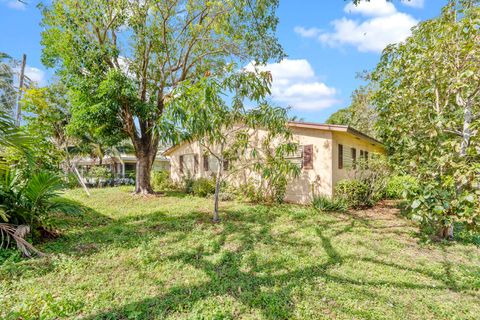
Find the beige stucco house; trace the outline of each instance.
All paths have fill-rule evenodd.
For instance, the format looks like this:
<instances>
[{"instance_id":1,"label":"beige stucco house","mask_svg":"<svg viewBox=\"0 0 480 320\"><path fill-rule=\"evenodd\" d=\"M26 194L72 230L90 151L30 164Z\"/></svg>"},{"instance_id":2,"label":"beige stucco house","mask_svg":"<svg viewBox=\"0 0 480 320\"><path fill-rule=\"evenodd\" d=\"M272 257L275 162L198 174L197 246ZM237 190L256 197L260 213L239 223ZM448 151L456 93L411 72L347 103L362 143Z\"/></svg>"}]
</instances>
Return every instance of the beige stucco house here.
<instances>
[{"instance_id":1,"label":"beige stucco house","mask_svg":"<svg viewBox=\"0 0 480 320\"><path fill-rule=\"evenodd\" d=\"M375 154L384 154L384 148L382 143L348 126L322 124L303 122L290 122L289 125L293 133L293 140L299 144L301 150L290 159L296 162L302 167L299 177L291 180L287 186L286 201L296 203L306 204L310 202L314 194L332 195L337 182L350 177L353 164L356 159L367 159ZM180 182L186 174L194 178L211 176L216 169L215 159L208 156L208 152L203 148L199 142L185 142L165 150L164 155L170 158L171 174L172 180ZM242 185L251 173L231 176L231 183Z\"/></svg>"}]
</instances>

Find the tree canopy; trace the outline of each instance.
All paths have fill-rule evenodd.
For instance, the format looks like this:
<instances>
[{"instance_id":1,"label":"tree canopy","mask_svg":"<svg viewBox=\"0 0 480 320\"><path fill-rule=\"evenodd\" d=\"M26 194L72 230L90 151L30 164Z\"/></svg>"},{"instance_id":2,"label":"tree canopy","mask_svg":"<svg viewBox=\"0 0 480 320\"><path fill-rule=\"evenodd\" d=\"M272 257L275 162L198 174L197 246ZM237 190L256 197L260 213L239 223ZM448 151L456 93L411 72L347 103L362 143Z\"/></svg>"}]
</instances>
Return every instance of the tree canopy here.
<instances>
[{"instance_id":1,"label":"tree canopy","mask_svg":"<svg viewBox=\"0 0 480 320\"><path fill-rule=\"evenodd\" d=\"M375 126L377 115L375 108L372 104L373 90L370 86L361 86L353 92L351 105L349 107L341 109L334 113L327 119L326 123L331 124L348 125L372 137L377 137Z\"/></svg>"},{"instance_id":2,"label":"tree canopy","mask_svg":"<svg viewBox=\"0 0 480 320\"><path fill-rule=\"evenodd\" d=\"M374 98L379 115L378 127L381 138L385 143L392 162L398 170L415 175L421 184L419 190L411 190L412 208L417 218L425 222L430 222L447 227L441 232L443 236L452 236L452 226L454 222L461 221L472 227L480 225L479 179L480 175L480 142L478 138L480 123L480 53L477 48L480 41L480 9L477 1L450 1L439 17L421 23L413 29L412 35L403 43L387 47L372 77L380 87Z\"/></svg>"},{"instance_id":3,"label":"tree canopy","mask_svg":"<svg viewBox=\"0 0 480 320\"><path fill-rule=\"evenodd\" d=\"M43 8L43 25L46 30L42 33L43 61L45 65L56 68L58 74L74 94L72 105L72 123L85 127L93 127L98 135L106 136L121 140L127 137L131 139L137 156L137 193L148 193L152 191L150 185L150 171L160 140L169 140L169 124L162 117L169 104L175 97L171 95L172 90L182 82L188 80L194 82L207 73L214 75L233 62L239 61L263 63L270 59L278 60L283 57L283 52L275 36L275 29L278 21L275 12L279 0L244 0L226 1L216 0L120 1L97 0L93 1L67 0L52 2L51 6Z\"/></svg>"}]
</instances>

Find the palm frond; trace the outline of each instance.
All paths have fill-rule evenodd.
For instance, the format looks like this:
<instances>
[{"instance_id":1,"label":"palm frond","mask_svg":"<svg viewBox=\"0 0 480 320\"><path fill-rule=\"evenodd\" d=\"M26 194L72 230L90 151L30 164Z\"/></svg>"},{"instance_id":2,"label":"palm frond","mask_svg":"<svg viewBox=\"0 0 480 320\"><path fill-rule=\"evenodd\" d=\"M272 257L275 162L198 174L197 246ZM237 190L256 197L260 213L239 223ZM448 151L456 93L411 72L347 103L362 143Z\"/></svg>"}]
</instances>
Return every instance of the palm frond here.
<instances>
[{"instance_id":1,"label":"palm frond","mask_svg":"<svg viewBox=\"0 0 480 320\"><path fill-rule=\"evenodd\" d=\"M13 225L5 223L0 223L0 236L1 234L0 243L0 248L4 247L8 247L10 243L10 239L13 239L16 243L18 250L22 252L26 257L32 257L33 253L39 256L44 256L45 254L38 250L31 244L25 240L26 235L30 232L30 227L25 225L21 225L16 227Z\"/></svg>"}]
</instances>

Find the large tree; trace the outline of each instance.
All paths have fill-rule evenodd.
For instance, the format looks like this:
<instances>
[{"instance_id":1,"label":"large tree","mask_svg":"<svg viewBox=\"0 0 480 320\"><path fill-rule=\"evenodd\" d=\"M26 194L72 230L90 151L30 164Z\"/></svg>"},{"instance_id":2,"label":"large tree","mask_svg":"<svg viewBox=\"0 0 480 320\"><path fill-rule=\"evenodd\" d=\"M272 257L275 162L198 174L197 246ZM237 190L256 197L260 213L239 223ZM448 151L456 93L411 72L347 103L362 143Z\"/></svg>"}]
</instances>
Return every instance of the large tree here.
<instances>
[{"instance_id":1,"label":"large tree","mask_svg":"<svg viewBox=\"0 0 480 320\"><path fill-rule=\"evenodd\" d=\"M151 193L150 173L160 140L169 139L169 122L163 119L163 115L173 97L170 92L179 84L187 80L194 82L206 73L214 75L233 61L246 62L252 60L262 64L270 59L278 60L283 57L283 52L274 34L277 23L275 12L279 0L169 0L163 1L145 0L141 1L123 0L114 1L106 0L54 0L50 6L43 9L43 25L45 29L42 35L44 65L57 68L58 73L73 93L72 121L87 128L94 128L97 134L122 139L126 137L131 139L138 159L136 193Z\"/></svg>"},{"instance_id":2,"label":"large tree","mask_svg":"<svg viewBox=\"0 0 480 320\"><path fill-rule=\"evenodd\" d=\"M375 98L379 114L378 128L390 154L390 158L397 169L414 175L418 178L420 186L419 190L411 190L412 208L416 217L423 221L437 224L441 237L453 237L453 223L462 222L472 227L480 226L480 164L480 144L478 131L480 127L480 53L478 49L480 42L480 9L477 1L470 0L458 1L451 0L438 18L423 22L413 29L412 35L403 43L390 46L385 50L380 63L373 75L374 80L378 82L379 88Z\"/></svg>"}]
</instances>

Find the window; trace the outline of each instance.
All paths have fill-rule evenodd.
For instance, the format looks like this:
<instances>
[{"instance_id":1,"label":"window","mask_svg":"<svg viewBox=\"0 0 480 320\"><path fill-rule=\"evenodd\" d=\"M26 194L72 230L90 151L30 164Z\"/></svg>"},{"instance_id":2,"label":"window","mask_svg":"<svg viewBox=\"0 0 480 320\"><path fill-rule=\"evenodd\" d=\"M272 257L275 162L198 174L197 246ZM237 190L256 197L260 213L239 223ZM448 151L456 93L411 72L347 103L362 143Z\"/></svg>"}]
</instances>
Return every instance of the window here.
<instances>
[{"instance_id":1,"label":"window","mask_svg":"<svg viewBox=\"0 0 480 320\"><path fill-rule=\"evenodd\" d=\"M360 150L360 160L363 160L364 158L364 151L362 150Z\"/></svg>"},{"instance_id":2,"label":"window","mask_svg":"<svg viewBox=\"0 0 480 320\"><path fill-rule=\"evenodd\" d=\"M344 145L340 144L338 146L338 169L343 169L343 146Z\"/></svg>"},{"instance_id":3,"label":"window","mask_svg":"<svg viewBox=\"0 0 480 320\"><path fill-rule=\"evenodd\" d=\"M356 169L356 148L351 148L351 152L352 168L355 169Z\"/></svg>"},{"instance_id":4,"label":"window","mask_svg":"<svg viewBox=\"0 0 480 320\"><path fill-rule=\"evenodd\" d=\"M204 171L209 171L209 159L208 155L204 155L203 158L203 165Z\"/></svg>"},{"instance_id":5,"label":"window","mask_svg":"<svg viewBox=\"0 0 480 320\"><path fill-rule=\"evenodd\" d=\"M307 170L309 169L313 169L313 145L307 145L303 146L303 157L302 168Z\"/></svg>"},{"instance_id":6,"label":"window","mask_svg":"<svg viewBox=\"0 0 480 320\"><path fill-rule=\"evenodd\" d=\"M369 157L369 153L370 152L366 151L364 153L365 162L368 162Z\"/></svg>"},{"instance_id":7,"label":"window","mask_svg":"<svg viewBox=\"0 0 480 320\"><path fill-rule=\"evenodd\" d=\"M185 156L181 155L179 157L179 170L182 174L183 173L184 163L184 157Z\"/></svg>"},{"instance_id":8,"label":"window","mask_svg":"<svg viewBox=\"0 0 480 320\"><path fill-rule=\"evenodd\" d=\"M198 156L196 153L194 156L194 173L195 175L198 171L199 161Z\"/></svg>"},{"instance_id":9,"label":"window","mask_svg":"<svg viewBox=\"0 0 480 320\"><path fill-rule=\"evenodd\" d=\"M185 154L179 156L179 170L181 173L185 173L187 176L191 176L197 172L198 162L198 156L193 154Z\"/></svg>"}]
</instances>

